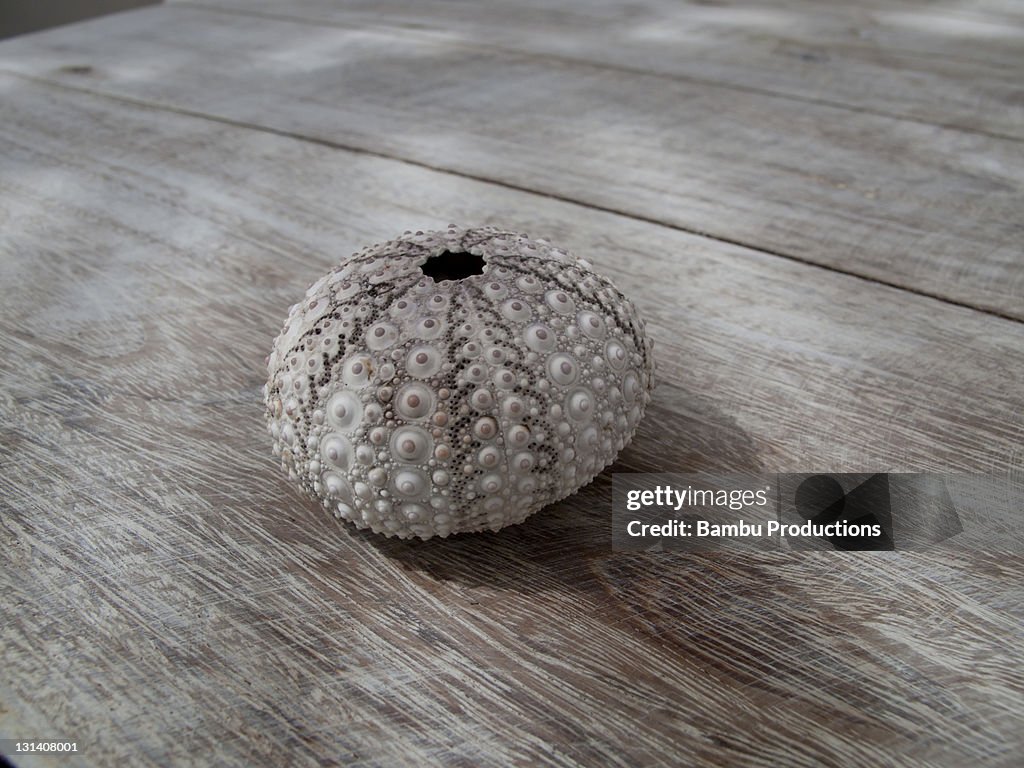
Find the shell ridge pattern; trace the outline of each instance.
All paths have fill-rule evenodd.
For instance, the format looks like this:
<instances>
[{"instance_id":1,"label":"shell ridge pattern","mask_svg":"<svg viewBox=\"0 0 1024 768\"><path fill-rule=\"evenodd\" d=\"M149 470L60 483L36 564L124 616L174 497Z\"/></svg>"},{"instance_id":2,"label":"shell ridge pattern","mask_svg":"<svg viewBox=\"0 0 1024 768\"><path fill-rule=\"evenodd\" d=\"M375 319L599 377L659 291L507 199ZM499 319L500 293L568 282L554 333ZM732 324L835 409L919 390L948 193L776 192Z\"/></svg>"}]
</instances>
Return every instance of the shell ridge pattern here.
<instances>
[{"instance_id":1,"label":"shell ridge pattern","mask_svg":"<svg viewBox=\"0 0 1024 768\"><path fill-rule=\"evenodd\" d=\"M324 367L336 365L339 360L344 358L351 346L347 344L332 355L324 352ZM319 324L309 329L301 338L299 343L289 350L289 354L293 354L301 344L309 338L322 334L323 328ZM415 281L410 278L404 292L399 284L393 292L402 296L414 287ZM356 317L353 321L353 335L358 335L364 322ZM315 405L319 399L317 390L312 390L311 395L311 403ZM366 258L363 263L373 260L370 256ZM345 302L349 304L353 302Z\"/></svg>"},{"instance_id":2,"label":"shell ridge pattern","mask_svg":"<svg viewBox=\"0 0 1024 768\"><path fill-rule=\"evenodd\" d=\"M576 266L588 275L599 281L613 293L619 293L609 279L598 273L579 265L581 260L577 260ZM613 314L615 310L609 298L599 295L594 299L606 313ZM644 335L644 325L638 316L634 316L638 324L631 323L630 330L634 335ZM553 278L563 289L572 290L574 285L561 275L557 275ZM649 344L640 345L640 350L644 357L644 363L648 363L647 359L650 355ZM524 256L523 260L542 261L539 256ZM509 269L514 269L526 273L522 267L510 265Z\"/></svg>"},{"instance_id":3,"label":"shell ridge pattern","mask_svg":"<svg viewBox=\"0 0 1024 768\"><path fill-rule=\"evenodd\" d=\"M652 347L634 305L588 263L544 241L493 228L461 229L451 226L445 231L411 233L361 250L309 287L303 300L293 307L268 359L267 424L284 471L300 489L338 517L388 536L427 538L469 531L496 530L518 522L589 483L630 441L650 399L654 370ZM427 278L422 265L445 251L470 253L482 258L483 271L460 280Z\"/></svg>"}]
</instances>

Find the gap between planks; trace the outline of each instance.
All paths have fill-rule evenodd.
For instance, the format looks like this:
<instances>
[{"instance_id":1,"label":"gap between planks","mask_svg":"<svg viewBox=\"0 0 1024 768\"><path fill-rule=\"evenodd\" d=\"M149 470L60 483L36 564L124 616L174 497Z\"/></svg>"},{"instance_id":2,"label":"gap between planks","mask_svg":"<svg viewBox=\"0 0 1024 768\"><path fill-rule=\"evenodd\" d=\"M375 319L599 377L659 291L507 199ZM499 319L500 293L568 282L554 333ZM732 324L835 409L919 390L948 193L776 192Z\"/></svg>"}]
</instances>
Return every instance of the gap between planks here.
<instances>
[{"instance_id":1,"label":"gap between planks","mask_svg":"<svg viewBox=\"0 0 1024 768\"><path fill-rule=\"evenodd\" d=\"M474 51L367 30L355 32L169 7L131 13L2 45L2 67L38 77L370 149L575 198L770 249L1023 319L1017 221L1022 195L1019 144L811 104L796 110L790 100L713 88L583 67L544 65L527 56Z\"/></svg>"},{"instance_id":2,"label":"gap between planks","mask_svg":"<svg viewBox=\"0 0 1024 768\"><path fill-rule=\"evenodd\" d=\"M676 73L664 72L585 58L505 46L491 42L480 44L459 40L442 38L446 44L468 50L492 51L570 66L649 77L783 99L797 103L841 109L849 112L902 121L995 139L1024 143L1024 138L1013 134L925 119L894 112L849 104L841 101L803 96L782 90L743 85L726 81ZM353 31L367 30L436 43L440 37L432 30L419 30L400 25L345 22L332 19L311 18L290 14L204 4L193 0L176 0L169 5L205 12L300 24L316 27L327 27Z\"/></svg>"},{"instance_id":3,"label":"gap between planks","mask_svg":"<svg viewBox=\"0 0 1024 768\"><path fill-rule=\"evenodd\" d=\"M176 106L85 88L1 68L2 74L45 86L139 107L273 135L336 150L385 159L425 169L575 205L592 210L615 215L721 243L745 248L763 254L930 299L990 316L1020 324L1024 320L991 308L985 308L923 290L846 270L740 240L720 236L609 206L601 205L572 197L534 189L480 174L474 174L425 162L420 160L312 136Z\"/></svg>"}]
</instances>

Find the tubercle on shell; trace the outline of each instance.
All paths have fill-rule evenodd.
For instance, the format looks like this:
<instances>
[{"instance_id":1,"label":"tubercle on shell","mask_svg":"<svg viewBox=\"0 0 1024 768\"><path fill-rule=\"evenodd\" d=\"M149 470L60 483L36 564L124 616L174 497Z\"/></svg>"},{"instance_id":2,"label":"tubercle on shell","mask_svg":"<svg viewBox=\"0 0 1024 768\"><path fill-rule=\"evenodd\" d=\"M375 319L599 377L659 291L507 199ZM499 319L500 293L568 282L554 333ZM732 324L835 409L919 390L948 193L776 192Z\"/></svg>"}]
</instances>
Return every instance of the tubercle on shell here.
<instances>
[{"instance_id":1,"label":"tubercle on shell","mask_svg":"<svg viewBox=\"0 0 1024 768\"><path fill-rule=\"evenodd\" d=\"M652 347L634 305L586 262L544 241L493 228L460 229L451 224L445 231L411 233L361 250L308 288L304 300L293 307L269 358L265 396L267 424L284 471L306 493L339 517L388 536L428 538L469 531L496 530L518 522L589 483L631 439L649 401L654 369ZM424 263L444 253L468 253L483 259L483 273L437 283L423 272Z\"/></svg>"}]
</instances>

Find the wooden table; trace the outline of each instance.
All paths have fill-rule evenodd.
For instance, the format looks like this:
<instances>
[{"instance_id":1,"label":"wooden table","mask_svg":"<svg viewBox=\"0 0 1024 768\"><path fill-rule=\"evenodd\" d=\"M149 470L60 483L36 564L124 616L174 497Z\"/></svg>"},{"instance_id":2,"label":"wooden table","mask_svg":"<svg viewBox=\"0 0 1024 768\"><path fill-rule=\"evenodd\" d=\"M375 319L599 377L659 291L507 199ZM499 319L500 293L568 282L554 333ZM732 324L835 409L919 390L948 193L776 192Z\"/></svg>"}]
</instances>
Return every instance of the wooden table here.
<instances>
[{"instance_id":1,"label":"wooden table","mask_svg":"<svg viewBox=\"0 0 1024 768\"><path fill-rule=\"evenodd\" d=\"M609 546L611 471L965 471L1020 481L1024 459L1024 8L1012 0L865 0L854 7L824 0L476 2L206 0L175 2L0 43L0 515L3 533L0 737L77 740L76 765L642 766L1021 765L1024 743L1024 555L1013 547L946 547L932 552L612 555ZM265 357L288 309L311 281L364 244L449 223L499 225L553 240L588 258L636 300L655 339L660 383L637 437L615 465L581 493L500 534L411 543L358 533L300 498L277 469L261 415ZM52 759L14 759L16 765L56 765Z\"/></svg>"}]
</instances>

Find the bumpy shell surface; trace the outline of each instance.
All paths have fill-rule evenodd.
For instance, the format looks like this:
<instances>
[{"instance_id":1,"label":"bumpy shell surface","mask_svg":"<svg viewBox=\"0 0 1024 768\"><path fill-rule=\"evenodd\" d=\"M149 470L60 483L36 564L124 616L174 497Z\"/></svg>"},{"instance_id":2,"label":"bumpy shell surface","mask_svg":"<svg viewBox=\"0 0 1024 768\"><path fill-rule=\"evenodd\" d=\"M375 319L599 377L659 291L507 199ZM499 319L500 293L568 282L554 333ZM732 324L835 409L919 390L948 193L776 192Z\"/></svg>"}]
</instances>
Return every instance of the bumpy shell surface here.
<instances>
[{"instance_id":1,"label":"bumpy shell surface","mask_svg":"<svg viewBox=\"0 0 1024 768\"><path fill-rule=\"evenodd\" d=\"M653 378L652 349L634 305L587 263L546 242L491 228L450 229L444 231L411 233L355 254L310 287L303 301L293 306L269 358L269 379L264 391L268 424L283 469L299 487L340 518L389 536L430 538L458 532L494 530L519 522L591 481L631 439L649 401ZM446 252L472 254L483 259L482 274L437 282L423 272L424 264Z\"/></svg>"}]
</instances>

